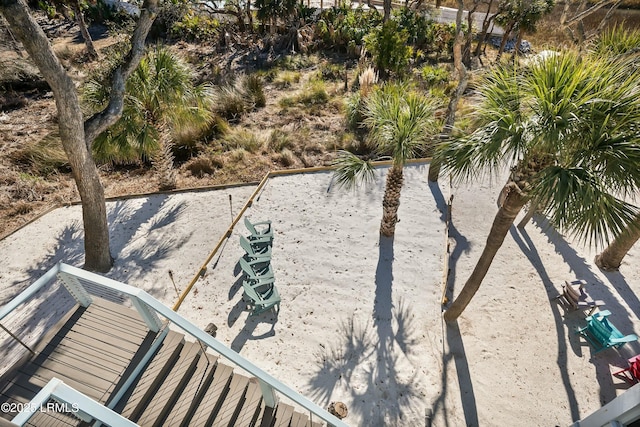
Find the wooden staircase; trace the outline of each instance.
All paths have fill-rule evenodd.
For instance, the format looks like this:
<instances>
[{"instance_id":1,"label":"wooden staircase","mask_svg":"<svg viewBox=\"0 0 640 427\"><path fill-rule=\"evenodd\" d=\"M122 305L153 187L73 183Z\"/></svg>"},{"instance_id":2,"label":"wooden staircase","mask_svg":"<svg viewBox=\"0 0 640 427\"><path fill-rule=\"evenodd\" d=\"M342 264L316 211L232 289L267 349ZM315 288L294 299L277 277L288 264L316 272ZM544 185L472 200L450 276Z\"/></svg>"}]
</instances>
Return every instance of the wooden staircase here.
<instances>
[{"instance_id":1,"label":"wooden staircase","mask_svg":"<svg viewBox=\"0 0 640 427\"><path fill-rule=\"evenodd\" d=\"M207 426L320 427L320 422L312 422L306 414L296 412L292 406L280 402L274 410L265 406L257 379L235 373L231 367L220 362L216 356L204 351L200 343L186 341L184 335L170 330L161 345L142 373L114 407L115 411L141 426ZM76 347L73 361L66 360L70 339L90 335L92 340L86 339L88 345L94 342L101 342L102 360L108 360L110 351L117 352L122 357L122 349L105 347L116 335L120 339L131 331L136 333L136 342L142 343L144 335L138 326L145 326L136 311L113 304L96 298L87 309L78 308L78 313L66 320L52 340L35 356L20 368L16 377L0 381L0 402L28 402L38 390L35 384L42 386L53 376L80 389L92 390L94 398L107 406L140 356L140 352L130 353L128 363L120 363L124 368L120 375L112 374L113 381L107 382L94 361L91 365L92 375L77 366L81 361ZM52 413L39 413L29 424L53 426L81 425L81 421L71 416ZM88 346L84 359L93 360ZM0 413L0 417L11 419L14 414ZM108 320L95 314L109 312ZM94 379L99 379L99 384L94 384ZM50 363L52 358L56 360L55 364ZM58 369L63 364L66 369Z\"/></svg>"}]
</instances>

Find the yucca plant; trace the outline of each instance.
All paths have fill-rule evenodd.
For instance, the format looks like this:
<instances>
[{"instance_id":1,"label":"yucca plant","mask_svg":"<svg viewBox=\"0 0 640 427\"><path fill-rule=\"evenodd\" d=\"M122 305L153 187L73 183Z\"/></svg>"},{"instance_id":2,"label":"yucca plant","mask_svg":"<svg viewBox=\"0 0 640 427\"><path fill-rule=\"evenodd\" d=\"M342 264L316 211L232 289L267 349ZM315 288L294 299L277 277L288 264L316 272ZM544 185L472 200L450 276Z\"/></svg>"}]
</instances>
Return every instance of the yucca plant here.
<instances>
[{"instance_id":1,"label":"yucca plant","mask_svg":"<svg viewBox=\"0 0 640 427\"><path fill-rule=\"evenodd\" d=\"M397 221L397 212L400 202L400 194L403 183L403 167L407 160L413 158L429 144L437 131L438 122L434 114L439 105L437 101L427 97L403 83L387 83L370 94L365 102L364 115L364 122L369 130L370 144L379 156L390 155L393 164L388 172L383 202L383 213L379 232L384 236L389 237L394 235ZM346 151L342 151L335 163L335 178L339 186L351 187L359 181L367 181L372 179L373 170L370 162Z\"/></svg>"},{"instance_id":2,"label":"yucca plant","mask_svg":"<svg viewBox=\"0 0 640 427\"><path fill-rule=\"evenodd\" d=\"M595 39L591 51L597 55L615 56L631 54L640 52L640 31L636 28L629 28L622 25L616 25L611 28L603 32L600 36Z\"/></svg>"},{"instance_id":3,"label":"yucca plant","mask_svg":"<svg viewBox=\"0 0 640 427\"><path fill-rule=\"evenodd\" d=\"M206 85L194 86L192 73L188 66L165 47L159 47L147 53L127 82L125 101L122 117L111 129L98 137L92 147L96 161L112 163L131 163L152 161L160 170L162 186L170 188L175 184L171 170L173 164L172 149L174 135L185 133L187 129L206 129L214 119L211 110L211 88ZM108 92L100 82L90 81L84 92L84 99L94 107L104 105L108 99Z\"/></svg>"}]
</instances>

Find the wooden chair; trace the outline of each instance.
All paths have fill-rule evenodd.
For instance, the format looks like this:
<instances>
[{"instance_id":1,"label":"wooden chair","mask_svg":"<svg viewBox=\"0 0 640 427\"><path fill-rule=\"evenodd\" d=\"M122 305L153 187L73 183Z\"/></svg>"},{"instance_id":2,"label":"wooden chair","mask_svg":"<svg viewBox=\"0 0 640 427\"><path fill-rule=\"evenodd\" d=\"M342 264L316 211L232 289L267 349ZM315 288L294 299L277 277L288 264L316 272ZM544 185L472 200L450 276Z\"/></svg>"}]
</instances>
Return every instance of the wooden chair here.
<instances>
[{"instance_id":1,"label":"wooden chair","mask_svg":"<svg viewBox=\"0 0 640 427\"><path fill-rule=\"evenodd\" d=\"M583 280L577 280L570 282L566 281L562 286L563 290L562 294L557 297L567 307L572 310L582 310L580 311L588 310L587 315L592 315L597 308L605 305L603 301L599 300L595 300L586 292L585 287L588 283Z\"/></svg>"},{"instance_id":2,"label":"wooden chair","mask_svg":"<svg viewBox=\"0 0 640 427\"><path fill-rule=\"evenodd\" d=\"M621 377L632 385L640 382L640 354L628 359L628 367L619 371L612 373L613 376Z\"/></svg>"},{"instance_id":3,"label":"wooden chair","mask_svg":"<svg viewBox=\"0 0 640 427\"><path fill-rule=\"evenodd\" d=\"M596 353L612 347L618 348L622 346L626 343L638 340L638 338L635 334L623 335L613 324L608 321L607 317L611 314L609 310L605 310L596 313L586 318L587 324L584 328L579 328L576 332L583 336L593 347Z\"/></svg>"}]
</instances>

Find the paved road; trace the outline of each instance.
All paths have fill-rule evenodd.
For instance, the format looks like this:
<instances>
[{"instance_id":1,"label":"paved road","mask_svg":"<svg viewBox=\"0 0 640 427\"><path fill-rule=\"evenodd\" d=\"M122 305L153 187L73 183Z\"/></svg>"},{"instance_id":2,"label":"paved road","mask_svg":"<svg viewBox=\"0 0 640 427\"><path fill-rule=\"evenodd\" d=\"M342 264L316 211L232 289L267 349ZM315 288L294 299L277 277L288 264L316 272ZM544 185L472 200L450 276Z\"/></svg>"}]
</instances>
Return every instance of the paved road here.
<instances>
[{"instance_id":1,"label":"paved road","mask_svg":"<svg viewBox=\"0 0 640 427\"><path fill-rule=\"evenodd\" d=\"M435 10L439 12L439 15L435 18L439 22L448 23L455 22L457 13L457 9L444 7L439 7L441 8ZM474 29L477 31L481 31L485 14L486 13L473 13L474 25ZM503 29L496 25L489 28L489 33L496 35L501 35L504 33ZM464 11L463 19L466 23L468 13L467 11Z\"/></svg>"}]
</instances>

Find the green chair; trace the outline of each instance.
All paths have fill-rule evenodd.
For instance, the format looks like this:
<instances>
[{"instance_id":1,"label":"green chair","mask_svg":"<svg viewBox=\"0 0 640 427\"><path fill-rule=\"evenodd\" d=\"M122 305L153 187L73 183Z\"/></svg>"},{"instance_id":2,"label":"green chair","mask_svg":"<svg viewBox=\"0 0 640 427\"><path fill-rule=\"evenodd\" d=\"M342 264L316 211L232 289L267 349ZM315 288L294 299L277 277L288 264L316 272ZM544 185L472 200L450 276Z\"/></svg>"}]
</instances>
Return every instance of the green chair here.
<instances>
[{"instance_id":1,"label":"green chair","mask_svg":"<svg viewBox=\"0 0 640 427\"><path fill-rule=\"evenodd\" d=\"M249 261L243 258L239 258L239 263L242 270L246 277L250 280L256 281L260 281L273 278L274 276L270 263L270 259L266 258L259 258Z\"/></svg>"},{"instance_id":2,"label":"green chair","mask_svg":"<svg viewBox=\"0 0 640 427\"><path fill-rule=\"evenodd\" d=\"M270 260L271 254L271 245L266 243L256 242L251 242L246 238L244 236L240 236L240 245L250 259L266 258Z\"/></svg>"},{"instance_id":3,"label":"green chair","mask_svg":"<svg viewBox=\"0 0 640 427\"><path fill-rule=\"evenodd\" d=\"M251 300L252 310L251 315L256 315L269 310L275 306L278 313L281 299L274 283L275 279L272 277L271 279L263 281L244 280L242 284L246 296Z\"/></svg>"},{"instance_id":4,"label":"green chair","mask_svg":"<svg viewBox=\"0 0 640 427\"><path fill-rule=\"evenodd\" d=\"M250 221L247 217L244 217L244 222L245 226L250 233L249 240L256 240L273 239L273 231L271 225L271 221L267 221L252 223ZM255 227L258 226L258 228Z\"/></svg>"}]
</instances>

